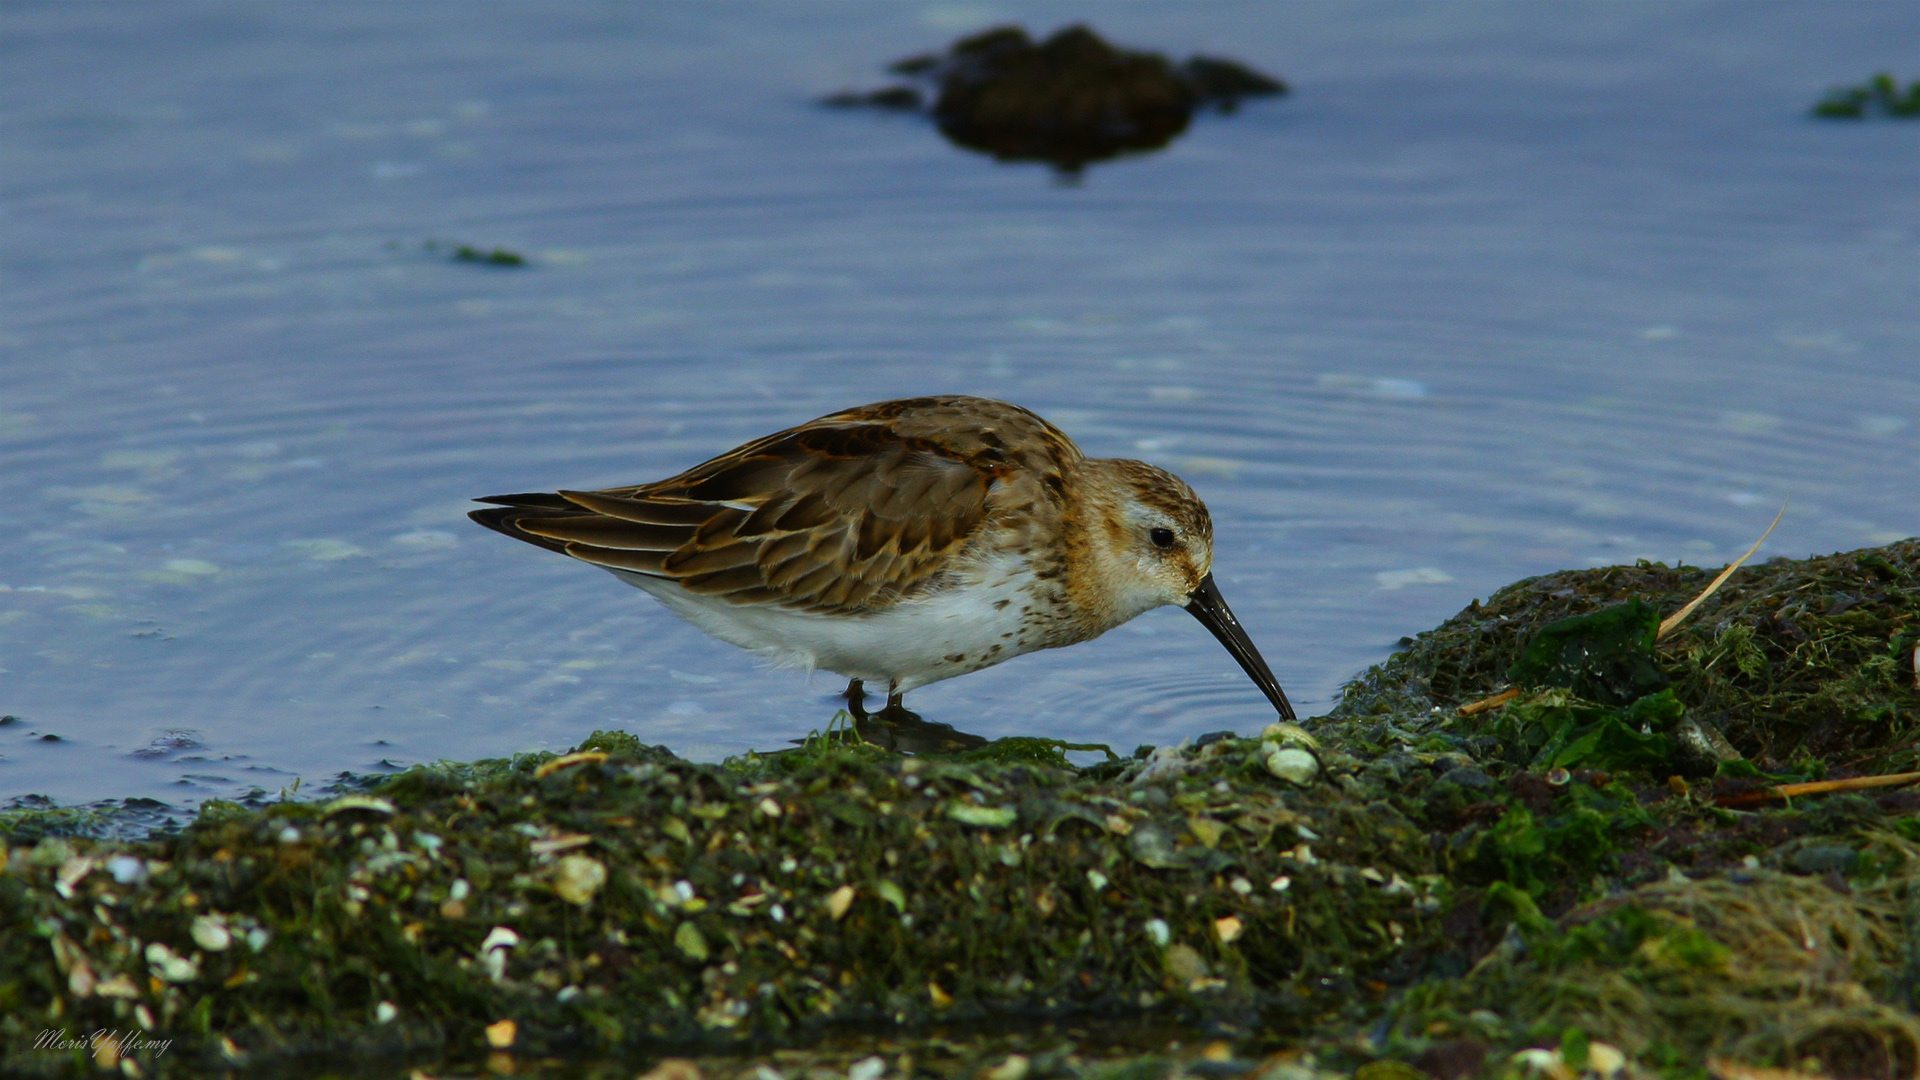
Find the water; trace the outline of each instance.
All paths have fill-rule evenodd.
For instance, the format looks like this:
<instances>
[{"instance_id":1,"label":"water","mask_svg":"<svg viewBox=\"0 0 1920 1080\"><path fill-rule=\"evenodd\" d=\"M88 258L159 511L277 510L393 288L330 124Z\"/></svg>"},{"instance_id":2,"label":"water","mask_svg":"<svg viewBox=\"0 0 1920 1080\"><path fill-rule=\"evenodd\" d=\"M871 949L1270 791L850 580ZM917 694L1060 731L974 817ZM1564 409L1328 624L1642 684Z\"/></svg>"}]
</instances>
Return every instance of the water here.
<instances>
[{"instance_id":1,"label":"water","mask_svg":"<svg viewBox=\"0 0 1920 1080\"><path fill-rule=\"evenodd\" d=\"M943 391L1003 396L1055 419L1095 455L1139 456L1181 472L1213 507L1222 587L1303 713L1324 711L1344 680L1412 634L1522 575L1644 557L1717 565L1744 549L1789 494L1793 505L1762 554L1826 553L1920 532L1920 388L1912 377L1920 306L1919 124L1807 120L1820 92L1905 60L1920 8L1886 4L1103 5L1095 25L1119 44L1232 56L1289 79L1297 94L1200 123L1166 152L1092 168L1079 187L953 149L923 122L812 107L821 93L879 84L881 65L1001 19L1044 32L1088 13L1068 4L914 4L42 5L0 12L0 501L0 713L0 794L195 800L417 762L569 746L595 727L621 726L697 759L780 746L828 719L836 679L765 671L603 574L482 531L463 518L472 495L624 484L664 476L756 435L853 403ZM1223 650L1187 614L1166 609L1100 639L915 692L915 709L969 731L1137 744L1263 725L1272 714ZM509 246L535 263L521 271L454 264L425 241Z\"/></svg>"}]
</instances>

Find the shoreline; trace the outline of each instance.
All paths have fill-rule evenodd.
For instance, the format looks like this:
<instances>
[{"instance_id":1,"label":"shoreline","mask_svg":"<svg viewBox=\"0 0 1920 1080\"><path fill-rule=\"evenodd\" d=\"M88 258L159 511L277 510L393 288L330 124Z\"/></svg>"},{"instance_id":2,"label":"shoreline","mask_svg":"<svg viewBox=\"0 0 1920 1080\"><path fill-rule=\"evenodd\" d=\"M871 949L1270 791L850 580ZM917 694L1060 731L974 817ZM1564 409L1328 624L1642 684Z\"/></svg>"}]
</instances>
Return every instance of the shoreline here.
<instances>
[{"instance_id":1,"label":"shoreline","mask_svg":"<svg viewBox=\"0 0 1920 1080\"><path fill-rule=\"evenodd\" d=\"M23 1075L298 1075L311 1055L397 1062L392 1070L632 1071L660 1053L699 1054L709 1072L799 1069L798 1047L845 1071L879 1054L881 1074L964 1075L1106 1076L1129 1067L1206 1076L1470 1076L1530 1068L1695 1076L1710 1058L1874 1076L1920 1060L1907 915L1920 901L1920 791L1894 787L1729 807L1724 802L1792 782L1911 770L1920 699L1911 657L1920 645L1920 540L1744 568L1682 628L1630 665L1543 675L1503 707L1461 717L1459 707L1491 696L1560 619L1621 610L1631 596L1670 612L1700 590L1710 571L1648 564L1552 574L1509 585L1355 679L1333 714L1248 737L1220 735L1076 769L1051 739L1005 739L961 753L900 756L833 728L792 751L699 765L621 732L596 732L569 753L414 767L320 802L208 803L180 830L132 840L63 835L83 823L70 808L0 814L0 1068ZM1166 1025L1162 1044L1108 1055L1088 1031L1099 1020ZM42 1032L131 1033L100 1048L34 1049Z\"/></svg>"}]
</instances>

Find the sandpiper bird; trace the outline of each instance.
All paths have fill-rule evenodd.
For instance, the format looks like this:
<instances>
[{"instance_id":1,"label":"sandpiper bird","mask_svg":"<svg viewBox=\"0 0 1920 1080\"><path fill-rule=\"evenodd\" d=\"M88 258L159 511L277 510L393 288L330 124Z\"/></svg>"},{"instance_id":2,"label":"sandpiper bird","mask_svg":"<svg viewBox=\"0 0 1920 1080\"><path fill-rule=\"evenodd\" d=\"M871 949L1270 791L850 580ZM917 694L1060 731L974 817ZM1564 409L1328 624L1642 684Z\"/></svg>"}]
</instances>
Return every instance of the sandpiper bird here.
<instances>
[{"instance_id":1,"label":"sandpiper bird","mask_svg":"<svg viewBox=\"0 0 1920 1080\"><path fill-rule=\"evenodd\" d=\"M1212 577L1212 524L1206 506L1188 485L1165 470L1134 460L1087 458L1061 430L1024 408L987 398L940 396L882 402L835 413L753 441L669 479L629 487L495 496L477 500L501 507L471 512L473 520L501 533L607 569L706 632L785 666L825 669L849 677L848 701L860 702L864 680L888 685L888 712L902 712L905 692L1034 651L1086 641L1162 605L1183 605L1219 639L1287 721L1295 715L1281 687L1225 602Z\"/></svg>"}]
</instances>

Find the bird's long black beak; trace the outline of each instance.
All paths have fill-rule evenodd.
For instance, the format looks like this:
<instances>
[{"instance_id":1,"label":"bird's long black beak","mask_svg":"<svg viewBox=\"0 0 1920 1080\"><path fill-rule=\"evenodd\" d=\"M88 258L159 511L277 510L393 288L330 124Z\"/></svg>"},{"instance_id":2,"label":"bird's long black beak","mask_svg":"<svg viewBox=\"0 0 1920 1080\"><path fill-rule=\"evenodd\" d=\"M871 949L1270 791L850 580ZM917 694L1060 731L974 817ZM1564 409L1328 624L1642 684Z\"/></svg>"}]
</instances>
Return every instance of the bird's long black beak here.
<instances>
[{"instance_id":1,"label":"bird's long black beak","mask_svg":"<svg viewBox=\"0 0 1920 1080\"><path fill-rule=\"evenodd\" d=\"M1292 721L1296 719L1294 710L1267 664L1250 640L1219 591L1210 572L1191 593L1186 608L1222 643L1275 707L1283 720Z\"/></svg>"}]
</instances>

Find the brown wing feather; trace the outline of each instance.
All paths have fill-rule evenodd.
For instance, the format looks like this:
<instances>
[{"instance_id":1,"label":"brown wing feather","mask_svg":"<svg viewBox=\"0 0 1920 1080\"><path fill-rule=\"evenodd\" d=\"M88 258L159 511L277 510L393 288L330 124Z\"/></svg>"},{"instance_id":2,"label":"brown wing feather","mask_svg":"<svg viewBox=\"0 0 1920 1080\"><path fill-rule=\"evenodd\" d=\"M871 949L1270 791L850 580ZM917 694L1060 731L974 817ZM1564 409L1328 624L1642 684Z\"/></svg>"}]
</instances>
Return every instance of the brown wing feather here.
<instances>
[{"instance_id":1,"label":"brown wing feather","mask_svg":"<svg viewBox=\"0 0 1920 1080\"><path fill-rule=\"evenodd\" d=\"M704 502L665 499L637 500L630 497L631 487L597 492L561 491L558 495L576 506L617 519L649 524L699 526L713 514L713 507Z\"/></svg>"},{"instance_id":2,"label":"brown wing feather","mask_svg":"<svg viewBox=\"0 0 1920 1080\"><path fill-rule=\"evenodd\" d=\"M666 554L661 552L599 547L580 543L571 543L566 545L563 553L593 564L614 569L626 570L654 576L667 576L663 565Z\"/></svg>"},{"instance_id":3,"label":"brown wing feather","mask_svg":"<svg viewBox=\"0 0 1920 1080\"><path fill-rule=\"evenodd\" d=\"M880 609L929 586L993 513L993 485L1010 474L1056 478L1080 453L1058 430L1022 408L982 399L948 397L886 402L847 411L764 437L664 481L591 492L560 491L564 509L548 494L495 497L509 509L476 511L471 516L490 528L600 565L668 578L691 591L742 603L773 604L806 611L845 613Z\"/></svg>"},{"instance_id":4,"label":"brown wing feather","mask_svg":"<svg viewBox=\"0 0 1920 1080\"><path fill-rule=\"evenodd\" d=\"M694 528L686 526L670 526L642 523L596 514L577 514L561 517L525 517L518 525L524 531L566 542L608 548L662 552L672 552L694 535Z\"/></svg>"}]
</instances>

